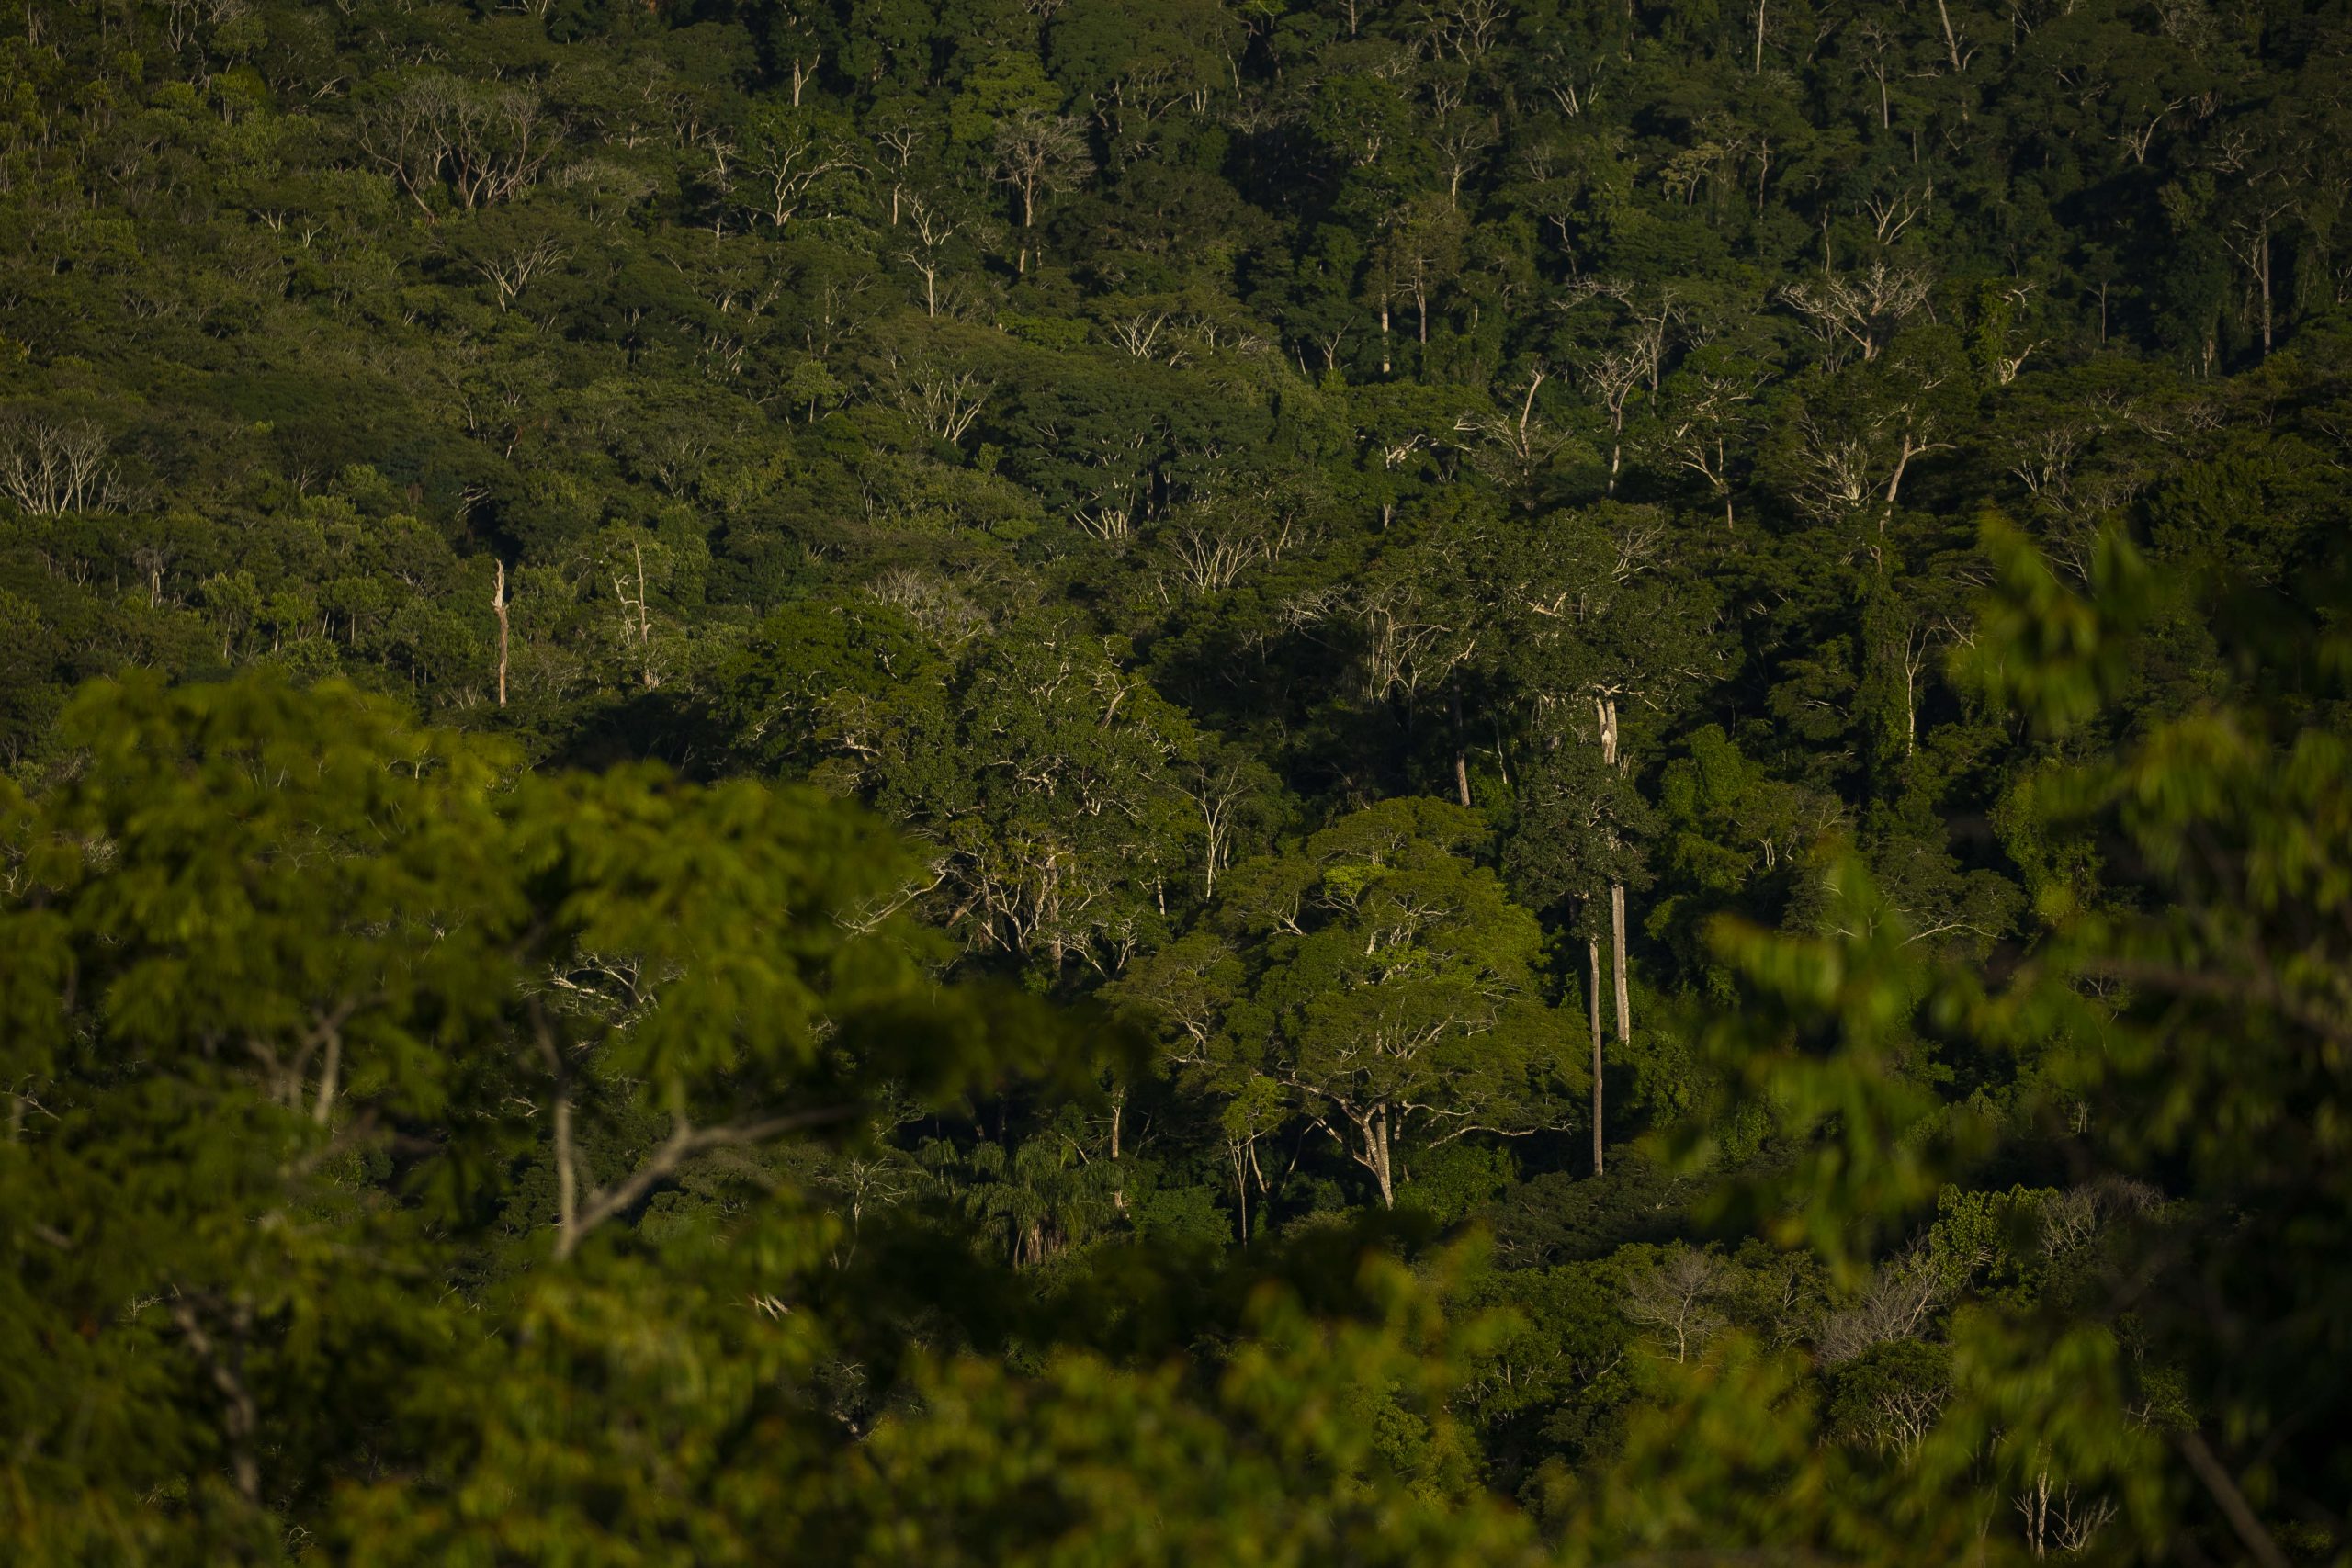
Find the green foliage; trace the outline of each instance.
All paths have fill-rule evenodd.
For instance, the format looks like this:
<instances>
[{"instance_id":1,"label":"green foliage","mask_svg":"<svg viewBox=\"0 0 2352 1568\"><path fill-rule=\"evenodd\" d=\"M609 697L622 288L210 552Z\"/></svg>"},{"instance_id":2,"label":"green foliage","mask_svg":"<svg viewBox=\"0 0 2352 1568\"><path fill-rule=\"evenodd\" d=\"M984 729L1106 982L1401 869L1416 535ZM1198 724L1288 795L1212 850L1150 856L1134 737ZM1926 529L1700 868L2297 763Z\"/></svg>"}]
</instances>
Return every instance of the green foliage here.
<instances>
[{"instance_id":1,"label":"green foliage","mask_svg":"<svg viewBox=\"0 0 2352 1568\"><path fill-rule=\"evenodd\" d=\"M1748 1553L1848 1561L2345 1562L2345 1344L2346 593L2347 39L2325 6L1797 7L849 0L840 6L28 2L0 25L0 1529L27 1562L1577 1561Z\"/></svg>"}]
</instances>

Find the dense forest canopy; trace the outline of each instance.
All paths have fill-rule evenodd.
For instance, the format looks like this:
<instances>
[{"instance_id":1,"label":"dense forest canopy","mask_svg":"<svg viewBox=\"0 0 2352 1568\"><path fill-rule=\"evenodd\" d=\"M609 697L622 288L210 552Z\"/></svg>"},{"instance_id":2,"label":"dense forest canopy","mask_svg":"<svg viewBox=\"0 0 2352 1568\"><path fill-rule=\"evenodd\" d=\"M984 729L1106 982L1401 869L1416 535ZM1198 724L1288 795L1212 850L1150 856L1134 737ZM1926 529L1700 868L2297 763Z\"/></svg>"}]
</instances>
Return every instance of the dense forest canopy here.
<instances>
[{"instance_id":1,"label":"dense forest canopy","mask_svg":"<svg viewBox=\"0 0 2352 1568\"><path fill-rule=\"evenodd\" d=\"M0 30L0 1535L29 1563L1229 1563L2352 1562L2352 9L2315 0L23 0Z\"/></svg>"}]
</instances>

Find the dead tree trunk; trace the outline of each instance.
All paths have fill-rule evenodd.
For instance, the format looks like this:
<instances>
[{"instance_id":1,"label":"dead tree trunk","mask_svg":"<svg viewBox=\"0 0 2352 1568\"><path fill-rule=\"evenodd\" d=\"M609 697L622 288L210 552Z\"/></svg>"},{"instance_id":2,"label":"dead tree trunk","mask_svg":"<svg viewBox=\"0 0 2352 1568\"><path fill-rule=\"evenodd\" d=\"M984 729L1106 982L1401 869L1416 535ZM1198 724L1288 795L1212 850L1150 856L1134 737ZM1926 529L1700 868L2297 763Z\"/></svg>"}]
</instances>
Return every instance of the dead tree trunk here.
<instances>
[{"instance_id":1,"label":"dead tree trunk","mask_svg":"<svg viewBox=\"0 0 2352 1568\"><path fill-rule=\"evenodd\" d=\"M496 674L496 705L502 708L506 705L509 662L509 620L505 570L502 561L497 563L492 605L498 626L498 652Z\"/></svg>"},{"instance_id":2,"label":"dead tree trunk","mask_svg":"<svg viewBox=\"0 0 2352 1568\"><path fill-rule=\"evenodd\" d=\"M1627 971L1626 902L1623 881L1612 881L1610 891L1611 949L1616 1031L1621 1048L1630 1043L1630 1001ZM1618 716L1614 695L1596 699L1605 765L1623 769L1620 750Z\"/></svg>"},{"instance_id":3,"label":"dead tree trunk","mask_svg":"<svg viewBox=\"0 0 2352 1568\"><path fill-rule=\"evenodd\" d=\"M1627 962L1625 888L1623 884L1613 884L1611 890L1613 977L1616 1033L1621 1048L1630 1043L1630 1009Z\"/></svg>"},{"instance_id":4,"label":"dead tree trunk","mask_svg":"<svg viewBox=\"0 0 2352 1568\"><path fill-rule=\"evenodd\" d=\"M1453 772L1459 804L1466 809L1473 804L1466 761L1466 746L1464 740L1460 700L1458 694L1450 697L1453 749Z\"/></svg>"},{"instance_id":5,"label":"dead tree trunk","mask_svg":"<svg viewBox=\"0 0 2352 1568\"><path fill-rule=\"evenodd\" d=\"M1590 1036L1592 1074L1591 1094L1592 1149L1595 1177L1604 1174L1602 1052L1603 1043L1600 1006L1600 943L1597 936L1588 936L1589 978L1587 1007Z\"/></svg>"}]
</instances>

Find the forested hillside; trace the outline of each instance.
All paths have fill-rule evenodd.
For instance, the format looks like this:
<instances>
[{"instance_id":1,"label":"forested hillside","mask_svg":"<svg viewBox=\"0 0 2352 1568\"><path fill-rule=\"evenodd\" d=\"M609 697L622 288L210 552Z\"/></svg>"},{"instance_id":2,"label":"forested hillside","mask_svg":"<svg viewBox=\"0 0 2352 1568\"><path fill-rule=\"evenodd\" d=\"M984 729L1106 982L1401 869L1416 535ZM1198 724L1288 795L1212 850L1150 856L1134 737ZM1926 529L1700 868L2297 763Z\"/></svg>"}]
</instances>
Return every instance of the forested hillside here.
<instances>
[{"instance_id":1,"label":"forested hillside","mask_svg":"<svg viewBox=\"0 0 2352 1568\"><path fill-rule=\"evenodd\" d=\"M2346 532L2352 502L2352 11L2336 3L1077 0L526 1L24 0L0 28L0 1527L31 1562L892 1563L2352 1562L2352 807Z\"/></svg>"}]
</instances>

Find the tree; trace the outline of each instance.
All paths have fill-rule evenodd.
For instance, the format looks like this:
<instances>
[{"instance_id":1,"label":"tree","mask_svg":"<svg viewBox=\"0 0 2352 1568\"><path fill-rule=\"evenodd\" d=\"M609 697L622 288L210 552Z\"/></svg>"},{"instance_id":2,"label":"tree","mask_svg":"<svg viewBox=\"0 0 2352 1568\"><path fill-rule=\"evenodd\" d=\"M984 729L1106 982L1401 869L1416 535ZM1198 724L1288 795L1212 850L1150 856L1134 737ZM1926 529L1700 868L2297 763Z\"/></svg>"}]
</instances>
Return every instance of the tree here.
<instances>
[{"instance_id":1,"label":"tree","mask_svg":"<svg viewBox=\"0 0 2352 1568\"><path fill-rule=\"evenodd\" d=\"M1554 520L1534 549L1505 542L1491 566L1493 592L1509 629L1501 672L1516 691L1533 757L1507 862L1529 901L1544 908L1572 897L1587 911L1591 1022L1598 1056L1600 976L1597 913L1605 891L1616 1032L1621 1048L1632 1043L1626 886L1642 873L1637 839L1647 811L1629 783L1632 761L1623 724L1642 710L1667 713L1702 675L1711 656L1708 594L1669 570L1668 533L1655 512L1607 503L1584 514Z\"/></svg>"},{"instance_id":2,"label":"tree","mask_svg":"<svg viewBox=\"0 0 2352 1568\"><path fill-rule=\"evenodd\" d=\"M1416 348L1415 371L1423 381L1431 378L1429 359L1430 311L1442 288L1462 269L1467 226L1454 204L1423 197L1393 215L1372 255L1370 276L1382 329L1382 372L1389 370L1390 301L1400 298L1410 300L1415 312Z\"/></svg>"},{"instance_id":3,"label":"tree","mask_svg":"<svg viewBox=\"0 0 2352 1568\"><path fill-rule=\"evenodd\" d=\"M1781 434L1767 467L1785 495L1805 516L1818 523L1871 521L1882 537L1895 516L1904 481L1919 459L1951 449L1950 434L1966 406L1962 361L1951 333L1940 328L1924 328L1904 334L1886 355L1831 374L1816 374L1798 383L1781 411ZM1883 546L1866 541L1865 548L1878 553Z\"/></svg>"},{"instance_id":4,"label":"tree","mask_svg":"<svg viewBox=\"0 0 2352 1568\"><path fill-rule=\"evenodd\" d=\"M792 107L764 107L745 128L747 140L741 151L743 204L756 220L763 221L781 235L806 205L860 168L833 130L812 114Z\"/></svg>"},{"instance_id":5,"label":"tree","mask_svg":"<svg viewBox=\"0 0 2352 1568\"><path fill-rule=\"evenodd\" d=\"M1725 1269L1720 1261L1707 1253L1687 1246L1678 1246L1629 1280L1623 1308L1626 1317L1661 1337L1679 1366L1702 1350L1706 1341L1728 1325L1711 1304L1724 1292Z\"/></svg>"},{"instance_id":6,"label":"tree","mask_svg":"<svg viewBox=\"0 0 2352 1568\"><path fill-rule=\"evenodd\" d=\"M54 516L69 513L114 511L123 502L122 487L116 466L109 459L107 440L103 431L85 421L62 423L15 413L0 424L0 492L29 516Z\"/></svg>"},{"instance_id":7,"label":"tree","mask_svg":"<svg viewBox=\"0 0 2352 1568\"><path fill-rule=\"evenodd\" d=\"M1370 1178L1385 1208L1408 1173L1410 1151L1475 1135L1518 1136L1552 1123L1549 1088L1576 1076L1552 1038L1551 1021L1535 989L1541 935L1532 916L1510 903L1494 874L1471 864L1463 853L1479 829L1472 814L1441 802L1401 799L1358 812L1308 839L1303 854L1238 870L1235 916L1260 951L1253 1021L1236 1025L1249 1038L1263 1029L1266 1070L1297 1093L1302 1114L1340 1144Z\"/></svg>"},{"instance_id":8,"label":"tree","mask_svg":"<svg viewBox=\"0 0 2352 1568\"><path fill-rule=\"evenodd\" d=\"M401 1282L447 1260L433 1229L507 1203L559 1263L707 1153L763 1145L797 1128L854 1127L865 1093L888 1080L954 1097L996 1050L981 1014L934 994L916 942L893 935L894 852L875 825L816 799L741 784L701 792L646 770L510 781L511 750L413 726L345 687L306 695L256 678L169 692L151 681L87 691L62 721L84 762L51 795L6 798L11 886L1 915L17 953L0 999L10 1021L10 1282L0 1314L17 1333L82 1322L71 1351L7 1382L17 1497L94 1495L88 1511L16 1510L16 1527L64 1552L79 1529L138 1529L139 1497L177 1472L193 1491L188 1541L263 1553L264 1506L311 1495L371 1428L337 1422L334 1389L390 1413L406 1357L430 1364L445 1321ZM518 1153L552 1173L552 1202L538 1208L499 1177ZM426 1163L419 1206L376 1184L394 1154ZM110 1386L102 1432L73 1415Z\"/></svg>"},{"instance_id":9,"label":"tree","mask_svg":"<svg viewBox=\"0 0 2352 1568\"><path fill-rule=\"evenodd\" d=\"M1232 59L1243 47L1240 21L1215 0L1161 0L1139 5L1110 0L1080 0L1059 10L1049 31L1051 67L1116 143L1159 122L1179 107L1199 115L1212 94L1232 83Z\"/></svg>"},{"instance_id":10,"label":"tree","mask_svg":"<svg viewBox=\"0 0 2352 1568\"><path fill-rule=\"evenodd\" d=\"M525 87L480 87L440 73L410 77L370 104L358 121L359 145L371 161L385 171L424 212L432 215L431 197L445 191L465 211L515 199L532 187L559 148L560 128L539 95Z\"/></svg>"},{"instance_id":11,"label":"tree","mask_svg":"<svg viewBox=\"0 0 2352 1568\"><path fill-rule=\"evenodd\" d=\"M1667 383L1660 418L1660 446L1672 466L1698 477L1723 507L1726 529L1736 526L1733 472L1755 420L1753 405L1765 379L1760 367L1717 345L1709 345L1692 353Z\"/></svg>"},{"instance_id":12,"label":"tree","mask_svg":"<svg viewBox=\"0 0 2352 1568\"><path fill-rule=\"evenodd\" d=\"M1068 117L1024 109L999 127L994 138L995 178L1012 188L1018 199L1022 243L1016 262L1023 273L1040 254L1035 232L1037 211L1044 197L1078 181L1091 166L1091 155L1077 123Z\"/></svg>"},{"instance_id":13,"label":"tree","mask_svg":"<svg viewBox=\"0 0 2352 1568\"><path fill-rule=\"evenodd\" d=\"M2318 6L1336 0L849 0L834 5L34 0L0 39L0 1532L30 1562L1405 1559L2330 1562L2344 1551L2338 1286L2334 634L2352 423L2351 35ZM1624 1313L1689 1247L1722 1266L1679 1336ZM2019 698L2052 668L2089 694L2065 727ZM64 716L85 682L137 671L146 695ZM1431 1252L1427 1230L1491 1227L1492 1263Z\"/></svg>"},{"instance_id":14,"label":"tree","mask_svg":"<svg viewBox=\"0 0 2352 1568\"><path fill-rule=\"evenodd\" d=\"M925 728L874 745L860 768L870 798L909 827L933 864L928 892L947 929L976 950L1034 964L1048 985L1070 969L1113 977L1188 898L1197 840L1209 820L1179 785L1177 759L1194 742L1189 728L1141 678L1121 666L1115 648L1063 619L1037 617L972 647L949 686L947 709L907 716Z\"/></svg>"},{"instance_id":15,"label":"tree","mask_svg":"<svg viewBox=\"0 0 2352 1568\"><path fill-rule=\"evenodd\" d=\"M2314 874L2344 852L2339 736L2278 721L2267 698L2168 721L2098 761L2053 769L2035 795L2050 822L2098 823L2133 848L2132 894L2053 900L2047 948L1995 988L1958 964L1927 962L1856 865L1837 869L1833 933L1799 939L1728 924L1717 940L1751 990L1720 1041L1735 1080L1770 1103L1796 1158L1787 1179L1815 1197L1777 1226L1858 1281L1867 1258L1954 1174L1984 1158L1992 1140L2063 1139L2077 1167L2113 1185L2179 1173L2175 1203L2115 1202L2096 1226L2068 1217L2098 1209L2075 1201L2049 1208L2041 1251L2087 1263L2098 1282L1990 1298L1948 1319L1949 1360L1936 1348L1862 1349L1837 1408L1868 1443L1911 1456L1893 1495L1918 1510L1906 1528L1972 1531L2011 1515L2030 1551L2097 1534L2157 1554L2184 1543L2255 1561L2284 1561L2276 1500L2309 1495L2341 1456L2280 1462L2235 1454L2217 1421L2245 1431L2315 1405L2304 1374L2320 1321L2297 1308L2334 1292L2342 1165L2311 1140L2342 1090L2314 1044L2338 1027L2344 1004L2330 948L2337 881ZM2151 581L2130 547L2109 538L2088 601L2072 594L2017 534L1993 525L1984 542L2003 578L1967 668L2044 734L2069 733L2129 685L2151 610ZM2020 1103L1996 1122L1946 1117L1913 1067L1924 1026L2016 1060ZM1680 1410L1628 1448L1655 1466L1665 1440L1721 1398L1766 1408L1789 1374L1743 1352L1688 1388ZM1981 1246L1942 1250L1964 1216L1948 1205L1925 1261L1883 1274L1894 1318L1916 1325L1933 1305L1938 1252L1973 1272ZM1763 1528L1777 1541L1869 1528L1841 1505L1776 1509ZM2255 1316L2273 1325L2269 1340L2217 1362L2205 1352L2221 1325ZM1782 1406L1774 1450L1788 1464L1812 1417L1800 1404ZM1584 1528L1623 1530L1609 1483L1588 1489ZM2278 1225L2304 1225L2321 1251L2278 1269ZM1758 1039L1799 1031L1834 1042L1827 1055L1782 1048L1750 1054ZM2141 1280L2125 1325L2111 1283L2127 1274ZM1986 1461L1992 1486L1971 1492L1955 1480ZM1761 1433L1749 1425L1737 1441L1753 1461ZM2256 1234L2220 1216L2260 1213ZM1901 1346L1901 1333L1861 1336L1866 1345Z\"/></svg>"}]
</instances>

